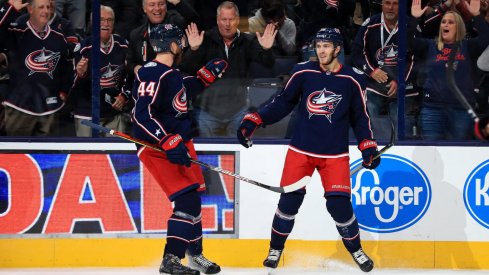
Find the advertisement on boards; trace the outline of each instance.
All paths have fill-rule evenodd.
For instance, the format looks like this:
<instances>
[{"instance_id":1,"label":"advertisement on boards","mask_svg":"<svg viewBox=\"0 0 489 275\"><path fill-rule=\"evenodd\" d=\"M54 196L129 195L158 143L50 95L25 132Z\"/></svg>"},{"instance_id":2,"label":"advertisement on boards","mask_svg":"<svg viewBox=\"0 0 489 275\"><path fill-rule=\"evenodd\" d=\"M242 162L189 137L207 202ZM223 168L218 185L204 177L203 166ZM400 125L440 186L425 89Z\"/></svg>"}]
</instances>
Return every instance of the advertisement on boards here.
<instances>
[{"instance_id":1,"label":"advertisement on boards","mask_svg":"<svg viewBox=\"0 0 489 275\"><path fill-rule=\"evenodd\" d=\"M110 233L166 233L167 221L172 211L172 205L154 179L139 161L134 151L109 153L92 151L33 153L28 154L16 153L0 154L0 234L72 234L81 233L85 234ZM202 217L203 229L206 234L236 234L235 223L235 178L203 169L208 189L202 197ZM236 157L234 152L198 152L200 161L234 172L236 165Z\"/></svg>"}]
</instances>

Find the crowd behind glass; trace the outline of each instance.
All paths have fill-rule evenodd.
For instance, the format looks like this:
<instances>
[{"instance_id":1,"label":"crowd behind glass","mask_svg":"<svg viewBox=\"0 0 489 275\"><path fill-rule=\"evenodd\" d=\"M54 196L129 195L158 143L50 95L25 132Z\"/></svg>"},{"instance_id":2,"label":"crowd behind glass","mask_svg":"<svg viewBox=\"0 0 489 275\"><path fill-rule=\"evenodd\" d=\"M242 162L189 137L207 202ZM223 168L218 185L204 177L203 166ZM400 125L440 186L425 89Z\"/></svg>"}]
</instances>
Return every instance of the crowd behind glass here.
<instances>
[{"instance_id":1,"label":"crowd behind glass","mask_svg":"<svg viewBox=\"0 0 489 275\"><path fill-rule=\"evenodd\" d=\"M405 100L404 132L406 139L433 140L474 140L472 121L462 106L449 94L444 69L436 66L438 61L454 56L458 67L455 71L455 80L474 109L482 116L488 114L489 76L489 23L488 0L415 0L406 2L407 34L398 33L398 0L256 0L252 1L140 0L111 1L101 0L100 19L100 106L94 109L99 111L100 124L130 134L132 99L130 95L135 71L151 59L152 51L144 36L152 24L169 23L178 25L187 35L187 45L179 69L185 74L192 75L209 60L216 57L228 59L229 70L206 91L189 100L197 137L235 137L236 129L244 114L266 103L288 81L290 68L296 63L315 59L314 47L310 40L318 30L324 27L339 28L344 36L344 47L339 57L342 62L364 72L368 77L366 97L375 137L380 140L390 138L391 120L397 125L398 63L398 35L407 35L406 55L404 64ZM92 41L90 17L91 1L71 0L30 0L28 6L20 0L0 1L0 84L0 136L28 136L91 137L91 130L79 123L84 119L92 119L91 46ZM27 90L36 98L36 86L24 87L26 79L19 79L19 65L31 68L25 76L48 74L52 80L60 77L55 84L59 94L46 100L59 101L56 106L47 110L27 105L26 101L12 95ZM42 44L30 62L18 59L20 49L13 44L27 38L18 34L23 25L45 41L52 31L65 39L65 52L49 64L53 53ZM260 132L260 137L288 138L295 117L293 112L282 122ZM61 66L65 60L67 64L58 75L45 71L54 66ZM278 31L272 44L267 42L267 32ZM50 28L38 29L42 24L46 12ZM36 66L42 58L48 60L43 71ZM452 48L459 52L450 56Z\"/></svg>"}]
</instances>

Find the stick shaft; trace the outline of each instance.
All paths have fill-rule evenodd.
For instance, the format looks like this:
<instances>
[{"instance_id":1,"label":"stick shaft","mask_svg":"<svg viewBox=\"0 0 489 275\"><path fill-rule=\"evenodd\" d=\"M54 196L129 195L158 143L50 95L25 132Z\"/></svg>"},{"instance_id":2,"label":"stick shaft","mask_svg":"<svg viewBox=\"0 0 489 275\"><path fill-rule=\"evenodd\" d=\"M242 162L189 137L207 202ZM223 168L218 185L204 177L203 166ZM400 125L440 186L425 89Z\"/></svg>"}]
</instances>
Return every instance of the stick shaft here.
<instances>
[{"instance_id":1,"label":"stick shaft","mask_svg":"<svg viewBox=\"0 0 489 275\"><path fill-rule=\"evenodd\" d=\"M192 162L200 166L202 166L219 173L231 176L238 179L255 185L278 193L285 193L284 187L279 187L271 186L261 183L224 169L199 161L200 160L191 159L191 163ZM128 135L121 132L115 131L97 124L93 123L88 120L83 120L81 123L87 126L102 132L108 133L112 135L129 141L161 152L165 152L161 147L133 137Z\"/></svg>"}]
</instances>

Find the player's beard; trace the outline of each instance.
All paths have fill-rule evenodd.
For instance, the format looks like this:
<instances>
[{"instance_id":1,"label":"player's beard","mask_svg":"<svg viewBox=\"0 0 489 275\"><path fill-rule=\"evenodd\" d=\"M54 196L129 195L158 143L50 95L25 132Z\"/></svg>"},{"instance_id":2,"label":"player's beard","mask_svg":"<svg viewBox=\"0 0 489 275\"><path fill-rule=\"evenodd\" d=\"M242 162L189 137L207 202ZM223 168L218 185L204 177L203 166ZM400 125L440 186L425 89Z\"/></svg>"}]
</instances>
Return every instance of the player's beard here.
<instances>
[{"instance_id":1,"label":"player's beard","mask_svg":"<svg viewBox=\"0 0 489 275\"><path fill-rule=\"evenodd\" d=\"M327 54L326 58L324 63L320 63L322 64L320 65L329 66L337 56L336 54L335 56L335 52L330 53L332 54Z\"/></svg>"}]
</instances>

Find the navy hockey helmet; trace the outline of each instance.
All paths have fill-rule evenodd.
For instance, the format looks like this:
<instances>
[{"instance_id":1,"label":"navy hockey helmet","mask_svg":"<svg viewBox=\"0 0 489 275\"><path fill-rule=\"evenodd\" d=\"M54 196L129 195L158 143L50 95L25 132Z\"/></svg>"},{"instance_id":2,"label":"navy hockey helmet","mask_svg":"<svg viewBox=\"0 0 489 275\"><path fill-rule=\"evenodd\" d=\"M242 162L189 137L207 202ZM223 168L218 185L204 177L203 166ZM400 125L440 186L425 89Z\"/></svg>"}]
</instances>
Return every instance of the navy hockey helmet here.
<instances>
[{"instance_id":1,"label":"navy hockey helmet","mask_svg":"<svg viewBox=\"0 0 489 275\"><path fill-rule=\"evenodd\" d=\"M149 37L150 39L150 43L155 53L167 52L171 52L171 45L174 41L182 50L184 47L183 42L182 42L184 35L183 31L175 25L171 24L158 24L150 28L150 33Z\"/></svg>"},{"instance_id":2,"label":"navy hockey helmet","mask_svg":"<svg viewBox=\"0 0 489 275\"><path fill-rule=\"evenodd\" d=\"M343 43L343 37L339 29L337 28L321 28L316 34L314 38L314 42L325 41L333 42L334 45L340 45L340 47Z\"/></svg>"}]
</instances>

